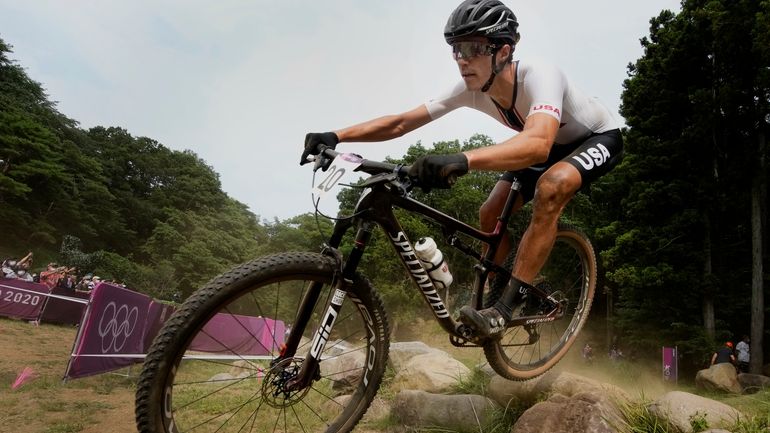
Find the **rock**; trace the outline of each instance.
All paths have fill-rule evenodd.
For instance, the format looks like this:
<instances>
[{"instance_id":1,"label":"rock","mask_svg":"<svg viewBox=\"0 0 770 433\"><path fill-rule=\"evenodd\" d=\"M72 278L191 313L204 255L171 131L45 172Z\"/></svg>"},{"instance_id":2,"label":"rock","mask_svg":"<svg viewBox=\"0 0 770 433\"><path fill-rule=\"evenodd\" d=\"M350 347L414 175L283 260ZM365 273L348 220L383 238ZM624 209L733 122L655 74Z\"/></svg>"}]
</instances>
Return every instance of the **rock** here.
<instances>
[{"instance_id":1,"label":"rock","mask_svg":"<svg viewBox=\"0 0 770 433\"><path fill-rule=\"evenodd\" d=\"M366 362L366 357L362 351L348 352L338 356L334 356L323 359L320 363L321 375L333 381L333 389L343 394L351 391L358 383L362 376Z\"/></svg>"},{"instance_id":2,"label":"rock","mask_svg":"<svg viewBox=\"0 0 770 433\"><path fill-rule=\"evenodd\" d=\"M327 343L325 347L324 353L324 357L330 357L342 355L354 349L349 343L344 340L335 340Z\"/></svg>"},{"instance_id":3,"label":"rock","mask_svg":"<svg viewBox=\"0 0 770 433\"><path fill-rule=\"evenodd\" d=\"M478 364L477 364L475 368L485 374L485 376L489 377L490 378L495 377L497 374L488 362L485 361Z\"/></svg>"},{"instance_id":4,"label":"rock","mask_svg":"<svg viewBox=\"0 0 770 433\"><path fill-rule=\"evenodd\" d=\"M219 373L209 378L207 382L226 382L238 380L238 379L229 373Z\"/></svg>"},{"instance_id":5,"label":"rock","mask_svg":"<svg viewBox=\"0 0 770 433\"><path fill-rule=\"evenodd\" d=\"M719 428L733 425L742 415L739 411L723 403L681 391L673 391L664 395L648 406L649 412L663 422L673 426L683 432L688 433L692 432L691 419L698 417L704 417L709 427Z\"/></svg>"},{"instance_id":6,"label":"rock","mask_svg":"<svg viewBox=\"0 0 770 433\"><path fill-rule=\"evenodd\" d=\"M405 425L416 427L427 428L431 427L454 431L480 431L494 419L494 413L499 407L490 399L477 395L449 395L433 394L417 390L403 390L396 395L392 413Z\"/></svg>"},{"instance_id":7,"label":"rock","mask_svg":"<svg viewBox=\"0 0 770 433\"><path fill-rule=\"evenodd\" d=\"M770 364L768 364L763 367L762 372L764 376L769 376L770 378Z\"/></svg>"},{"instance_id":8,"label":"rock","mask_svg":"<svg viewBox=\"0 0 770 433\"><path fill-rule=\"evenodd\" d=\"M370 404L361 422L374 422L386 419L390 416L391 410L386 401L376 395ZM347 406L352 395L341 395L326 403L325 404L325 409L332 411L336 410L338 411Z\"/></svg>"},{"instance_id":9,"label":"rock","mask_svg":"<svg viewBox=\"0 0 770 433\"><path fill-rule=\"evenodd\" d=\"M410 359L416 356L431 353L441 353L450 356L445 352L429 346L423 342L419 341L411 341L409 342L394 342L390 344L388 361L390 366L396 371L400 371Z\"/></svg>"},{"instance_id":10,"label":"rock","mask_svg":"<svg viewBox=\"0 0 770 433\"><path fill-rule=\"evenodd\" d=\"M615 433L623 423L621 413L610 401L601 394L589 392L582 392L570 397L560 394L554 394L545 401L536 404L525 412L516 422L511 433Z\"/></svg>"},{"instance_id":11,"label":"rock","mask_svg":"<svg viewBox=\"0 0 770 433\"><path fill-rule=\"evenodd\" d=\"M699 433L731 433L730 431L721 429L709 429Z\"/></svg>"},{"instance_id":12,"label":"rock","mask_svg":"<svg viewBox=\"0 0 770 433\"><path fill-rule=\"evenodd\" d=\"M754 374L740 373L737 377L739 383L742 388L744 393L754 393L759 391L765 388L770 388L770 377Z\"/></svg>"},{"instance_id":13,"label":"rock","mask_svg":"<svg viewBox=\"0 0 770 433\"><path fill-rule=\"evenodd\" d=\"M512 398L525 403L533 404L543 395L550 395L556 393L571 397L583 392L591 392L601 394L614 401L629 401L630 397L621 389L615 386L570 373L551 370L543 375L531 380L522 382L510 381L499 376L495 376L491 379L488 389L489 396L502 406L506 406Z\"/></svg>"},{"instance_id":14,"label":"rock","mask_svg":"<svg viewBox=\"0 0 770 433\"><path fill-rule=\"evenodd\" d=\"M264 374L264 370L258 365L253 362L246 360L240 360L233 362L233 363L231 368L228 373L235 378L244 378L252 376L257 377L262 377Z\"/></svg>"},{"instance_id":15,"label":"rock","mask_svg":"<svg viewBox=\"0 0 770 433\"><path fill-rule=\"evenodd\" d=\"M448 390L457 383L460 378L469 374L470 370L463 364L441 351L436 351L415 356L408 360L395 376L391 386L394 390L421 390L429 392L443 392Z\"/></svg>"},{"instance_id":16,"label":"rock","mask_svg":"<svg viewBox=\"0 0 770 433\"><path fill-rule=\"evenodd\" d=\"M737 372L734 366L729 363L721 363L710 366L710 368L698 371L696 375L696 386L701 389L722 391L731 393L740 394L742 390L737 378Z\"/></svg>"}]
</instances>

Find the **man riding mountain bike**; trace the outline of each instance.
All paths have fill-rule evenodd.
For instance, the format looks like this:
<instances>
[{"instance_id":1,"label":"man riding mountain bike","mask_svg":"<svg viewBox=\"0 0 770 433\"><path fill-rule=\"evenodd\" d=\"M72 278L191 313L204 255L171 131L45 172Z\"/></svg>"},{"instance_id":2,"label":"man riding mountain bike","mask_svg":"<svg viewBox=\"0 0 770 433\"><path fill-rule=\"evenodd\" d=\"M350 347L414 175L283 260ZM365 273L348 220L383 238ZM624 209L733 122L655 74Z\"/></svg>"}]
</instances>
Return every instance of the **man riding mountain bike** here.
<instances>
[{"instance_id":1,"label":"man riding mountain bike","mask_svg":"<svg viewBox=\"0 0 770 433\"><path fill-rule=\"evenodd\" d=\"M306 163L308 155L317 155L323 147L335 148L340 142L369 142L384 141L399 137L428 123L459 107L470 107L491 116L518 133L509 139L495 145L447 155L428 155L416 159L409 174L427 188L449 188L453 179L472 170L505 171L480 209L480 227L487 232L494 229L514 178L522 184L522 192L514 208L518 209L530 200L534 200L531 221L521 240L514 264L511 280L498 301L490 308L479 310L466 306L460 310L460 320L475 330L482 337L496 337L502 333L512 319L514 307L520 302L548 257L556 236L558 219L565 206L577 192L616 166L622 158L623 142L618 123L601 103L578 90L559 69L546 63L516 60L512 56L520 38L517 19L511 10L498 0L465 0L451 13L443 33L459 68L462 80L445 94L406 112L381 117L332 132L307 133L300 164ZM500 265L511 249L510 240L506 238L496 253L495 261Z\"/></svg>"}]
</instances>

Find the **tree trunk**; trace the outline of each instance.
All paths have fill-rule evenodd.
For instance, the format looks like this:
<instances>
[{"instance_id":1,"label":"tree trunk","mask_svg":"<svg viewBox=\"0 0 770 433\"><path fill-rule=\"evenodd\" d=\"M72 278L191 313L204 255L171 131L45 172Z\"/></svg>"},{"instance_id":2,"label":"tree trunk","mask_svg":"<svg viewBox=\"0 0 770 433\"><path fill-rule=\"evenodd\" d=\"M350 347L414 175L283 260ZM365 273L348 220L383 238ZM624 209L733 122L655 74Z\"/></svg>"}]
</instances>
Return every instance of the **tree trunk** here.
<instances>
[{"instance_id":1,"label":"tree trunk","mask_svg":"<svg viewBox=\"0 0 770 433\"><path fill-rule=\"evenodd\" d=\"M703 288L702 309L704 330L709 337L713 340L715 337L715 331L714 290L712 283L712 253L711 230L711 218L707 212L705 216L704 251L704 267L703 280L705 284Z\"/></svg>"},{"instance_id":2,"label":"tree trunk","mask_svg":"<svg viewBox=\"0 0 770 433\"><path fill-rule=\"evenodd\" d=\"M758 139L758 159L753 177L752 188L751 222L752 230L752 287L751 320L750 373L761 374L763 363L764 299L763 270L763 230L762 223L763 207L766 199L764 186L765 162L765 135L761 130Z\"/></svg>"}]
</instances>

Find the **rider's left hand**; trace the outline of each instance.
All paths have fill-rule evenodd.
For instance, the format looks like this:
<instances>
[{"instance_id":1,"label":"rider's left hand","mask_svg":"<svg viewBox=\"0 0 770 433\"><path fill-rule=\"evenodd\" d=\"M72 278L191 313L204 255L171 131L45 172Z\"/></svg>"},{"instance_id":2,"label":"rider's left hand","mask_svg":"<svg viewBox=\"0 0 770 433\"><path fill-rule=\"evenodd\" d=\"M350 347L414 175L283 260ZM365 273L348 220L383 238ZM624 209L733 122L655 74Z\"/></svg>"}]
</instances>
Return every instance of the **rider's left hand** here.
<instances>
[{"instance_id":1,"label":"rider's left hand","mask_svg":"<svg viewBox=\"0 0 770 433\"><path fill-rule=\"evenodd\" d=\"M462 153L457 153L446 155L428 155L418 158L412 165L409 172L410 177L417 180L420 186L425 189L436 188L450 188L454 183L457 177L467 174L468 170L468 161L466 156Z\"/></svg>"},{"instance_id":2,"label":"rider's left hand","mask_svg":"<svg viewBox=\"0 0 770 433\"><path fill-rule=\"evenodd\" d=\"M328 148L335 149L340 140L335 132L326 132L322 133L310 133L306 134L304 149L301 156L300 165L303 165L309 162L306 158L310 155L318 155L323 148Z\"/></svg>"}]
</instances>

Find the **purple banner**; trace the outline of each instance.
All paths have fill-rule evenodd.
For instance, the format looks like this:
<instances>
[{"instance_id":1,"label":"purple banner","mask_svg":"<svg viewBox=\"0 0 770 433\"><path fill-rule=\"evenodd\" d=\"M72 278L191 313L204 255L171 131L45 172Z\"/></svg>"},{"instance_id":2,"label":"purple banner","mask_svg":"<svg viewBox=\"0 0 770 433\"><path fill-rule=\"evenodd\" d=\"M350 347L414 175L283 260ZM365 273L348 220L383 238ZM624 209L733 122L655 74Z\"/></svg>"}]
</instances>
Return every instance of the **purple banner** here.
<instances>
[{"instance_id":1,"label":"purple banner","mask_svg":"<svg viewBox=\"0 0 770 433\"><path fill-rule=\"evenodd\" d=\"M284 322L266 318L218 313L208 322L190 345L190 349L205 352L223 354L254 355L265 355L279 351L281 346L284 342L285 330Z\"/></svg>"},{"instance_id":2,"label":"purple banner","mask_svg":"<svg viewBox=\"0 0 770 433\"><path fill-rule=\"evenodd\" d=\"M0 278L0 316L12 317L27 320L37 320L50 289L43 284L28 282L16 279L12 279Z\"/></svg>"},{"instance_id":3,"label":"purple banner","mask_svg":"<svg viewBox=\"0 0 770 433\"><path fill-rule=\"evenodd\" d=\"M174 307L170 305L165 304L152 300L149 306L145 326L143 338L143 353L147 353L152 342L164 323L171 315L174 311Z\"/></svg>"},{"instance_id":4,"label":"purple banner","mask_svg":"<svg viewBox=\"0 0 770 433\"><path fill-rule=\"evenodd\" d=\"M76 292L73 290L59 287L55 287L50 292L51 295L57 295L57 297L49 297L44 306L40 315L40 322L68 325L76 325L80 322L85 311L86 304L76 301L87 300L91 295L87 293Z\"/></svg>"},{"instance_id":5,"label":"purple banner","mask_svg":"<svg viewBox=\"0 0 770 433\"><path fill-rule=\"evenodd\" d=\"M143 345L144 329L151 300L148 296L107 283L100 283L91 292L91 301L81 324L79 332L65 377L70 378L83 377L117 369L143 361L144 349ZM118 356L122 354L129 355L125 357Z\"/></svg>"},{"instance_id":6,"label":"purple banner","mask_svg":"<svg viewBox=\"0 0 770 433\"><path fill-rule=\"evenodd\" d=\"M667 381L677 382L678 378L678 364L677 347L662 347L662 357L663 379Z\"/></svg>"}]
</instances>

